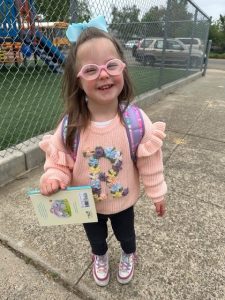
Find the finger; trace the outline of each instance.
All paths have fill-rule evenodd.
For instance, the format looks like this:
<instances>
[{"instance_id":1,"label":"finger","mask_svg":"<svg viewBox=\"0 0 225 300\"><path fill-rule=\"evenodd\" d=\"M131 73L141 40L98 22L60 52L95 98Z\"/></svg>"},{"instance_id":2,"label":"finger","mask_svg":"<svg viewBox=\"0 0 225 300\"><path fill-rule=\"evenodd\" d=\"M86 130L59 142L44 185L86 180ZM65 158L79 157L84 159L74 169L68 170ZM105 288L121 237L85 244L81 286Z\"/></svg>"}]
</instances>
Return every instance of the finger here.
<instances>
[{"instance_id":1,"label":"finger","mask_svg":"<svg viewBox=\"0 0 225 300\"><path fill-rule=\"evenodd\" d=\"M165 213L165 207L163 206L161 206L160 213L161 218Z\"/></svg>"},{"instance_id":2,"label":"finger","mask_svg":"<svg viewBox=\"0 0 225 300\"><path fill-rule=\"evenodd\" d=\"M156 208L156 212L158 216L161 214L160 206L157 205Z\"/></svg>"},{"instance_id":3,"label":"finger","mask_svg":"<svg viewBox=\"0 0 225 300\"><path fill-rule=\"evenodd\" d=\"M59 188L59 184L58 181L54 180L56 181L51 182L51 188L52 192L56 192Z\"/></svg>"},{"instance_id":4,"label":"finger","mask_svg":"<svg viewBox=\"0 0 225 300\"><path fill-rule=\"evenodd\" d=\"M64 183L60 182L60 187L62 190L66 189L66 185Z\"/></svg>"},{"instance_id":5,"label":"finger","mask_svg":"<svg viewBox=\"0 0 225 300\"><path fill-rule=\"evenodd\" d=\"M161 205L157 203L155 205L156 212L158 216L161 216Z\"/></svg>"},{"instance_id":6,"label":"finger","mask_svg":"<svg viewBox=\"0 0 225 300\"><path fill-rule=\"evenodd\" d=\"M43 186L42 186L41 190L41 194L46 195L44 196L48 196L49 192L48 193L47 186L45 185Z\"/></svg>"},{"instance_id":7,"label":"finger","mask_svg":"<svg viewBox=\"0 0 225 300\"><path fill-rule=\"evenodd\" d=\"M162 212L161 210L158 215L160 217L162 217L164 214L163 210Z\"/></svg>"},{"instance_id":8,"label":"finger","mask_svg":"<svg viewBox=\"0 0 225 300\"><path fill-rule=\"evenodd\" d=\"M40 187L40 193L43 195L45 195L45 192L44 187Z\"/></svg>"},{"instance_id":9,"label":"finger","mask_svg":"<svg viewBox=\"0 0 225 300\"><path fill-rule=\"evenodd\" d=\"M52 195L50 194L54 193L54 190L52 186L52 183L50 183L46 185L47 196L48 195Z\"/></svg>"}]
</instances>

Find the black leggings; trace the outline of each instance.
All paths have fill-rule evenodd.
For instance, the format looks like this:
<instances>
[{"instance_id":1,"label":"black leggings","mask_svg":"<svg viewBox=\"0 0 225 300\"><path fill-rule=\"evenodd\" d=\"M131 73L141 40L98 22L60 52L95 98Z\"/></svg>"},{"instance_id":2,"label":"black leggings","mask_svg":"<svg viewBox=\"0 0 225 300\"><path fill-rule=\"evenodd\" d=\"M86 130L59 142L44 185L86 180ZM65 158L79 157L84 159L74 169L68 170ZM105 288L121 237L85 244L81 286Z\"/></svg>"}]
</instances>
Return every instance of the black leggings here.
<instances>
[{"instance_id":1,"label":"black leggings","mask_svg":"<svg viewBox=\"0 0 225 300\"><path fill-rule=\"evenodd\" d=\"M136 252L136 242L134 224L134 211L133 206L123 211L115 214L105 215L101 214L97 214L98 218L98 222L94 223L84 223L83 225L85 230L92 249L92 253L96 255L103 255L107 252L108 248L106 240L108 236L108 232L107 223L108 219L110 219L113 231L122 248L124 252L128 254Z\"/></svg>"}]
</instances>

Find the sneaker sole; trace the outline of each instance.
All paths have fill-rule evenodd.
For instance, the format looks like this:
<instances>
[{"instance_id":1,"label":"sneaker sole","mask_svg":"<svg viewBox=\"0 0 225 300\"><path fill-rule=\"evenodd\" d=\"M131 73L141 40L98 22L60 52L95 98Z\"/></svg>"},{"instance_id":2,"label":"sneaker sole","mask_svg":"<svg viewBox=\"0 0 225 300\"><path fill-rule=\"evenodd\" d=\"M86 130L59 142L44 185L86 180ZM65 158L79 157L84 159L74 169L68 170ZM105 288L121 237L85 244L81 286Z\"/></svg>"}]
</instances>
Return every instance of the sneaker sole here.
<instances>
[{"instance_id":1,"label":"sneaker sole","mask_svg":"<svg viewBox=\"0 0 225 300\"><path fill-rule=\"evenodd\" d=\"M93 275L95 281L97 285L103 287L107 285L108 285L110 278L109 272L106 278L105 279L101 279L97 278L94 271L93 272L92 271Z\"/></svg>"},{"instance_id":2,"label":"sneaker sole","mask_svg":"<svg viewBox=\"0 0 225 300\"><path fill-rule=\"evenodd\" d=\"M132 280L134 273L134 267L130 275L126 278L122 278L118 275L120 274L117 274L117 281L122 284L126 284L130 282Z\"/></svg>"}]
</instances>

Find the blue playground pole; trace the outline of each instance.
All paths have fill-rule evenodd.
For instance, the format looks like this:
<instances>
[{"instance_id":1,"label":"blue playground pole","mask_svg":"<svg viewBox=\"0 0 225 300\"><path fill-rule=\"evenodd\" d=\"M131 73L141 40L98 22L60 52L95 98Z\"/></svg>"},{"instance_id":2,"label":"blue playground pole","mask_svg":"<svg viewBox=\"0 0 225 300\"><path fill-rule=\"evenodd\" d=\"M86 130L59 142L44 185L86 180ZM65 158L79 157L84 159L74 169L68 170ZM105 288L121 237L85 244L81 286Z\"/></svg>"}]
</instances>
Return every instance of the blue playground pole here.
<instances>
[{"instance_id":1,"label":"blue playground pole","mask_svg":"<svg viewBox=\"0 0 225 300\"><path fill-rule=\"evenodd\" d=\"M18 26L17 19L17 10L14 4L14 0L2 0L0 7L0 17L3 21L1 22L0 29L0 38L10 38L15 39L17 38L19 33L19 29L16 27Z\"/></svg>"}]
</instances>

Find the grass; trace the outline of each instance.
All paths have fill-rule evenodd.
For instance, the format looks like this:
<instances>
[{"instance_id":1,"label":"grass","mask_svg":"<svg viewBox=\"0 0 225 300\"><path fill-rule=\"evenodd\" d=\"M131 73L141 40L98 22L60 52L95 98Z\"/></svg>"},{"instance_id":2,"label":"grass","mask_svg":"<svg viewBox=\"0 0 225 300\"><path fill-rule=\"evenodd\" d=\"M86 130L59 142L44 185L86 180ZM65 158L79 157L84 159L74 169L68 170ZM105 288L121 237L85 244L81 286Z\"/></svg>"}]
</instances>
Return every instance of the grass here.
<instances>
[{"instance_id":1,"label":"grass","mask_svg":"<svg viewBox=\"0 0 225 300\"><path fill-rule=\"evenodd\" d=\"M1 136L1 142L0 149L6 149L5 148L23 141L54 128L62 110L62 104L60 99L61 81L61 75L52 73L44 67L38 70L32 69L26 71L22 69L17 70L13 69L7 70L2 70L0 73L0 90L2 95L0 104L1 120L0 132Z\"/></svg>"},{"instance_id":2,"label":"grass","mask_svg":"<svg viewBox=\"0 0 225 300\"><path fill-rule=\"evenodd\" d=\"M154 68L147 66L130 66L129 69L134 86L136 95L139 95L159 87L161 82L161 86L167 83L172 82L188 75L190 75L191 71L190 70L187 74L186 70L182 69L178 69L172 68L163 69L161 76L160 75L160 69L158 68Z\"/></svg>"},{"instance_id":3,"label":"grass","mask_svg":"<svg viewBox=\"0 0 225 300\"><path fill-rule=\"evenodd\" d=\"M210 52L209 54L209 58L221 59L225 59L225 53L220 53Z\"/></svg>"},{"instance_id":4,"label":"grass","mask_svg":"<svg viewBox=\"0 0 225 300\"><path fill-rule=\"evenodd\" d=\"M61 98L61 83L62 75L53 73L48 70L47 66L41 66L38 70L33 67L25 68L21 67L18 69L14 67L9 68L2 68L0 71L0 89L1 93L0 110L1 121L0 126L0 133L1 137L0 144L0 150L2 150L48 131L55 127L63 109L63 104ZM135 66L130 66L129 69L135 88L136 95L143 93L158 87L159 82L160 70L156 68ZM168 83L187 75L186 71L181 69L164 69L161 80L162 84Z\"/></svg>"}]
</instances>

